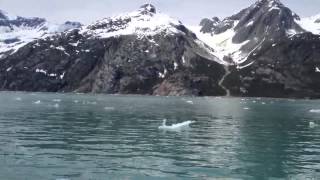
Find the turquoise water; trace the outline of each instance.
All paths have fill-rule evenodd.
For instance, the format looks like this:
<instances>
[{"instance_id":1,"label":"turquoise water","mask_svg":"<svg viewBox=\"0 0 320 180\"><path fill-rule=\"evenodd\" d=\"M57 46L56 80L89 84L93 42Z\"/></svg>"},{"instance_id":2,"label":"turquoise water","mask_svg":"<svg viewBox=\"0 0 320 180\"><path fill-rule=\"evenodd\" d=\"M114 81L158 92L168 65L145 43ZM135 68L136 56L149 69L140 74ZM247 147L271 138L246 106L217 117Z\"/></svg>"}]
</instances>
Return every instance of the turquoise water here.
<instances>
[{"instance_id":1,"label":"turquoise water","mask_svg":"<svg viewBox=\"0 0 320 180\"><path fill-rule=\"evenodd\" d=\"M71 94L17 93L1 92L0 100L0 180L24 180L66 179L71 180L130 179L278 179L320 179L320 126L315 125L320 123L320 101L312 100L298 100L246 98L208 98L121 96ZM197 121L188 128L178 131L163 131L158 129L164 118L170 124L177 123L189 120Z\"/></svg>"}]
</instances>

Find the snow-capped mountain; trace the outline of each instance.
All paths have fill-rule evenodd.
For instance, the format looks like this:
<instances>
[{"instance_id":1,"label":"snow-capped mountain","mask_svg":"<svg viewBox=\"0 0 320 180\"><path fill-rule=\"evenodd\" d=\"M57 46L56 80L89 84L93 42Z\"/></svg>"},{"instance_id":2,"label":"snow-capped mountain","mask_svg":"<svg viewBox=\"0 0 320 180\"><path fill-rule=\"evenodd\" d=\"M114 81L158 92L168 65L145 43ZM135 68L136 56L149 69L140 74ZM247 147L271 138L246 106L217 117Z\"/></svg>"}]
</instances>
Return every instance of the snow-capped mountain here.
<instances>
[{"instance_id":1,"label":"snow-capped mountain","mask_svg":"<svg viewBox=\"0 0 320 180\"><path fill-rule=\"evenodd\" d=\"M118 16L105 18L87 26L82 29L80 33L94 36L102 38L114 37L116 36L137 34L139 37L144 36L151 36L160 33L172 34L179 33L183 33L176 27L182 25L182 23L172 18L165 14L160 13L156 13L155 7L149 4L141 7L136 11L119 15Z\"/></svg>"},{"instance_id":2,"label":"snow-capped mountain","mask_svg":"<svg viewBox=\"0 0 320 180\"><path fill-rule=\"evenodd\" d=\"M185 27L182 23L156 11L154 6L147 4L142 6L136 11L109 18L104 18L86 26L56 34L47 38L41 38L31 42L20 48L14 53L3 59L0 68L0 89L5 90L51 91L66 91L112 93L150 94L157 95L223 95L227 92L219 83L226 72L222 61L213 55L213 50L198 39L195 34Z\"/></svg>"},{"instance_id":3,"label":"snow-capped mountain","mask_svg":"<svg viewBox=\"0 0 320 180\"><path fill-rule=\"evenodd\" d=\"M254 53L257 49L261 47L262 43L273 42L284 36L305 32L296 21L300 20L299 16L293 12L278 0L260 0L249 7L244 9L238 13L229 17L228 17L221 21L217 18L207 19L202 20L199 28L193 30L197 33L198 37L216 50L217 50L216 55L221 59L228 59L233 63L239 65L239 68L246 67L250 62L246 62L249 56Z\"/></svg>"},{"instance_id":4,"label":"snow-capped mountain","mask_svg":"<svg viewBox=\"0 0 320 180\"><path fill-rule=\"evenodd\" d=\"M130 35L136 35L138 39L149 38L150 42L155 43L151 37L159 34L163 36L178 35L185 35L185 34L193 36L193 32L186 28L180 21L176 20L165 14L158 12L157 14L156 9L153 5L149 4L145 4L135 11L128 13L121 14L117 16L105 18L97 21L89 25L85 26L81 29L79 33L85 36L92 38L106 38L123 36ZM212 56L214 50L206 45L202 42L197 39L195 39L198 45L210 55L206 57L223 64L226 62L218 58Z\"/></svg>"},{"instance_id":5,"label":"snow-capped mountain","mask_svg":"<svg viewBox=\"0 0 320 180\"><path fill-rule=\"evenodd\" d=\"M228 70L230 71L224 79L223 83L225 88L230 90L232 95L243 96L259 96L282 97L320 97L319 76L320 58L320 54L317 49L320 49L320 37L318 34L317 16L310 18L301 18L278 0L259 0L255 3L234 15L228 17L221 21L217 18L207 19L203 19L200 23L200 27L193 28L199 38L204 41L215 50L215 55L229 62Z\"/></svg>"},{"instance_id":6,"label":"snow-capped mountain","mask_svg":"<svg viewBox=\"0 0 320 180\"><path fill-rule=\"evenodd\" d=\"M24 46L28 43L35 40L40 38L44 38L54 34L62 32L75 28L79 28L82 24L75 22L67 22L63 24L59 24L51 23L42 18L28 18L17 16L11 15L5 12L0 10L0 52L3 56L6 53L12 53Z\"/></svg>"}]
</instances>

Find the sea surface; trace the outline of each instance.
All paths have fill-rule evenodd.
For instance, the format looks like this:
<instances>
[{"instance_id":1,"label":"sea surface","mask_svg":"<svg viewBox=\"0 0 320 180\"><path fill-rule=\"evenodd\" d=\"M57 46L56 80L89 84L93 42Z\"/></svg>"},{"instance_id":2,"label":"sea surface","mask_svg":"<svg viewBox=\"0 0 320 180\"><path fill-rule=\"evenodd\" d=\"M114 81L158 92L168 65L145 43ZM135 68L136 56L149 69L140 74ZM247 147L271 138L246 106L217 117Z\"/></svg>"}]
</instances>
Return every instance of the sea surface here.
<instances>
[{"instance_id":1,"label":"sea surface","mask_svg":"<svg viewBox=\"0 0 320 180\"><path fill-rule=\"evenodd\" d=\"M313 100L267 99L261 98L226 98L204 97L199 98L183 97L167 97L104 95L66 94L0 92L0 180L63 180L148 179L251 179L263 180L268 179L320 179L320 100ZM162 130L158 128L166 118L168 126L186 121L195 121L190 127L169 131Z\"/></svg>"}]
</instances>

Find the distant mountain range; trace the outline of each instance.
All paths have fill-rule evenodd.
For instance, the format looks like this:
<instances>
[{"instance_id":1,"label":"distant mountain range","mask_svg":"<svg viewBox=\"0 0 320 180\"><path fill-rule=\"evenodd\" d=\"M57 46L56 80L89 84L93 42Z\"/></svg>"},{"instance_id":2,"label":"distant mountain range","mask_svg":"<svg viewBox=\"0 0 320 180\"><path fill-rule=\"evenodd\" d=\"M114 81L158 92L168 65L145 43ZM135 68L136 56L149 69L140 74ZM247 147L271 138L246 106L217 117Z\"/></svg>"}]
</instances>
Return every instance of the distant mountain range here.
<instances>
[{"instance_id":1,"label":"distant mountain range","mask_svg":"<svg viewBox=\"0 0 320 180\"><path fill-rule=\"evenodd\" d=\"M145 4L136 11L109 18L104 18L88 25L83 25L77 22L67 22L63 24L53 24L41 18L28 18L12 16L0 10L0 90L7 91L80 92L160 95L229 96L277 97L298 98L320 98L320 15L307 18L301 18L278 0L260 0L235 14L222 20L216 17L203 19L198 26L187 26L179 21L157 11L153 5Z\"/></svg>"}]
</instances>

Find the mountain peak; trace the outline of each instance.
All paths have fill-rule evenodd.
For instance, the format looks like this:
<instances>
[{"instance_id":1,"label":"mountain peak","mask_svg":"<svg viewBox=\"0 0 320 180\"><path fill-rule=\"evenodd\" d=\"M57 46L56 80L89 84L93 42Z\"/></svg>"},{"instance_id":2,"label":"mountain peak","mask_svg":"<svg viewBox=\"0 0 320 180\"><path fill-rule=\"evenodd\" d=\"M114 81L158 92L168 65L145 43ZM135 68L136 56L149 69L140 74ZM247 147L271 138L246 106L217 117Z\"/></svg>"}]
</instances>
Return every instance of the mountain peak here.
<instances>
[{"instance_id":1,"label":"mountain peak","mask_svg":"<svg viewBox=\"0 0 320 180\"><path fill-rule=\"evenodd\" d=\"M12 15L2 10L0 10L0 20L12 20L17 18L17 16Z\"/></svg>"},{"instance_id":2,"label":"mountain peak","mask_svg":"<svg viewBox=\"0 0 320 180\"><path fill-rule=\"evenodd\" d=\"M263 9L261 10L270 12L274 10L282 11L280 10L288 11L292 11L284 5L280 0L259 0L248 9ZM298 16L294 13L292 13L292 16L294 16L294 18L298 18Z\"/></svg>"},{"instance_id":3,"label":"mountain peak","mask_svg":"<svg viewBox=\"0 0 320 180\"><path fill-rule=\"evenodd\" d=\"M140 37L150 36L161 33L167 34L173 34L180 33L180 30L175 27L181 25L181 22L165 14L160 13L156 13L156 7L150 4L143 4L138 10L122 14L115 16L102 19L95 22L83 29L81 32L98 37L107 38L111 37L115 37L123 35L136 35Z\"/></svg>"},{"instance_id":4,"label":"mountain peak","mask_svg":"<svg viewBox=\"0 0 320 180\"><path fill-rule=\"evenodd\" d=\"M0 10L0 19L7 19L7 17L4 12Z\"/></svg>"},{"instance_id":5,"label":"mountain peak","mask_svg":"<svg viewBox=\"0 0 320 180\"><path fill-rule=\"evenodd\" d=\"M283 7L283 5L280 0L258 0L256 3L256 4L261 5L268 5L269 7L273 6L277 6L282 5Z\"/></svg>"},{"instance_id":6,"label":"mountain peak","mask_svg":"<svg viewBox=\"0 0 320 180\"><path fill-rule=\"evenodd\" d=\"M141 6L139 10L140 12L141 10L142 14L147 14L151 13L155 14L156 13L156 9L154 5L150 4L145 4Z\"/></svg>"}]
</instances>

